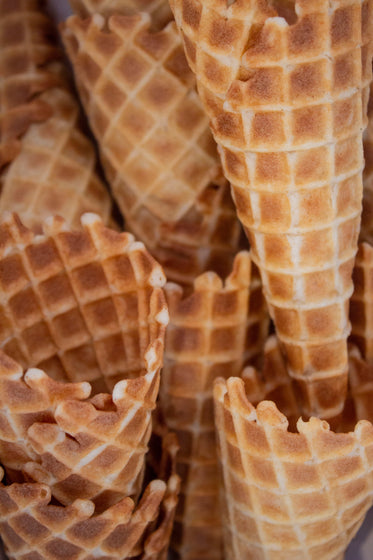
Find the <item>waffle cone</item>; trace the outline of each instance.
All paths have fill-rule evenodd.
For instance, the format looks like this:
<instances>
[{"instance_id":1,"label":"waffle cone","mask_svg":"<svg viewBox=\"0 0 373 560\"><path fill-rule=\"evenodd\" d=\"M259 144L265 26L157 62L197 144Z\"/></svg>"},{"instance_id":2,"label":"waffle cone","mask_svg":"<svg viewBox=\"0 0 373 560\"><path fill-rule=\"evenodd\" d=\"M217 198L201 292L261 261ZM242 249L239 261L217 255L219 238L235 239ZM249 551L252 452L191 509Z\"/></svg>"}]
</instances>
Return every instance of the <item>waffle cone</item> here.
<instances>
[{"instance_id":1,"label":"waffle cone","mask_svg":"<svg viewBox=\"0 0 373 560\"><path fill-rule=\"evenodd\" d=\"M47 16L41 12L41 0L0 0L0 41L1 63L0 104L0 168L13 159L20 149L19 138L27 129L31 123L45 120L50 114L50 107L37 98L37 94L56 84L60 81L58 76L51 71L50 63L61 57L61 51L51 39L54 33L53 25Z\"/></svg>"},{"instance_id":2,"label":"waffle cone","mask_svg":"<svg viewBox=\"0 0 373 560\"><path fill-rule=\"evenodd\" d=\"M172 467L171 473L163 480L156 479L149 483L137 506L129 496L99 514L92 501L77 499L71 505L64 507L50 503L51 493L48 485L36 483L14 484L0 488L0 532L9 558L17 560L31 554L37 554L41 557L50 560L56 560L62 557L78 557L84 560L97 556L110 560L135 558L141 560L165 560L171 526L178 495L179 480ZM174 465L175 445L171 439L164 444L165 453L170 455L170 460Z\"/></svg>"},{"instance_id":3,"label":"waffle cone","mask_svg":"<svg viewBox=\"0 0 373 560\"><path fill-rule=\"evenodd\" d=\"M360 243L357 255L353 274L354 290L350 304L350 317L352 326L350 340L359 347L363 357L373 366L373 285L372 281L373 277L373 247L367 243Z\"/></svg>"},{"instance_id":4,"label":"waffle cone","mask_svg":"<svg viewBox=\"0 0 373 560\"><path fill-rule=\"evenodd\" d=\"M0 416L1 420L0 441L0 454L1 462L7 470L8 477L12 480L22 478L21 471L26 462L37 459L37 454L28 440L27 435L27 430L33 423L53 421L56 407L66 399L86 399L90 393L90 386L86 382L65 384L52 379L42 371L34 368L24 373L21 366L0 350Z\"/></svg>"},{"instance_id":5,"label":"waffle cone","mask_svg":"<svg viewBox=\"0 0 373 560\"><path fill-rule=\"evenodd\" d=\"M80 226L80 216L86 212L97 212L106 224L111 220L111 202L109 194L95 172L96 158L93 146L81 130L79 124L79 107L72 95L62 88L52 88L40 95L39 102L43 102L51 111L50 117L44 121L30 126L19 142L19 152L7 169L2 179L2 191L0 199L0 212L9 211L17 212L25 225L37 229L41 228L41 223L50 215L60 215L72 226Z\"/></svg>"},{"instance_id":6,"label":"waffle cone","mask_svg":"<svg viewBox=\"0 0 373 560\"><path fill-rule=\"evenodd\" d=\"M313 417L308 422L298 419L296 433L289 432L287 420L272 401L261 401L256 408L247 401L243 379L232 378L227 381L222 379L215 382L214 393L217 431L224 483L226 557L233 560L248 557L289 560L303 558L329 560L342 560L347 547L363 521L365 514L372 503L372 487L371 480L373 440L373 429L370 422L362 420L355 425L353 433L333 433L326 422Z\"/></svg>"},{"instance_id":7,"label":"waffle cone","mask_svg":"<svg viewBox=\"0 0 373 560\"><path fill-rule=\"evenodd\" d=\"M349 333L348 304L353 288L351 277L360 223L363 167L362 132L366 124L366 107L371 76L372 0L350 2L319 0L296 0L293 12L278 13L266 2L228 3L173 0L172 6L177 24L181 29L189 62L196 75L199 93L211 120L211 126L219 148L225 175L232 184L239 217L249 237L253 258L261 273L264 290L290 373L297 380L299 397L305 414L330 418L342 411L347 385L347 337Z\"/></svg>"},{"instance_id":8,"label":"waffle cone","mask_svg":"<svg viewBox=\"0 0 373 560\"><path fill-rule=\"evenodd\" d=\"M150 252L163 267L168 281L177 283L184 286L192 286L195 278L207 270L211 270L222 276L228 275L231 269L234 257L240 247L242 239L242 230L236 215L235 208L230 193L230 187L226 180L222 180L209 184L197 198L188 212L178 221L162 220L156 216L144 206L137 207L133 213L127 212L126 227L139 239L143 241Z\"/></svg>"},{"instance_id":9,"label":"waffle cone","mask_svg":"<svg viewBox=\"0 0 373 560\"><path fill-rule=\"evenodd\" d=\"M139 12L145 12L151 15L153 29L162 29L167 23L173 19L172 13L169 4L167 0L70 0L70 4L74 13L83 18L98 13L106 17L113 15L132 15Z\"/></svg>"},{"instance_id":10,"label":"waffle cone","mask_svg":"<svg viewBox=\"0 0 373 560\"><path fill-rule=\"evenodd\" d=\"M64 42L75 72L77 85L91 126L99 145L102 162L114 196L125 218L135 215L140 207L144 207L163 221L178 220L190 209L196 198L218 174L219 166L215 144L210 133L207 119L195 89L195 80L186 62L175 24L171 23L159 32L152 32L149 28L151 21L149 14L140 13L133 16L114 16L106 20L98 14L84 21L75 16L68 19L63 29Z\"/></svg>"},{"instance_id":11,"label":"waffle cone","mask_svg":"<svg viewBox=\"0 0 373 560\"><path fill-rule=\"evenodd\" d=\"M248 358L253 355L249 333L249 290L251 278L251 263L249 253L241 252L235 258L233 270L224 282L215 274L209 271L195 279L193 292L184 295L181 286L166 283L165 289L170 313L170 322L166 335L165 359L160 394L160 403L164 418L169 428L176 433L180 443L180 451L177 458L177 469L182 478L181 499L177 512L172 546L179 559L203 558L222 559L221 514L218 505L219 492L217 463L212 405L212 388L214 377L225 375L238 374Z\"/></svg>"},{"instance_id":12,"label":"waffle cone","mask_svg":"<svg viewBox=\"0 0 373 560\"><path fill-rule=\"evenodd\" d=\"M364 188L363 195L363 208L361 228L360 237L362 241L366 241L372 244L373 242L373 180L373 82L371 82L370 90L370 94L368 106L368 126L364 134L364 148L365 166L363 176L363 184Z\"/></svg>"},{"instance_id":13,"label":"waffle cone","mask_svg":"<svg viewBox=\"0 0 373 560\"><path fill-rule=\"evenodd\" d=\"M138 378L117 382L111 395L99 394L90 401L65 400L58 405L54 414L55 423L33 423L27 431L27 438L38 457L37 462L27 463L24 467L24 472L33 480L47 484L50 488L53 495L61 504L69 505L77 498L90 499L96 504L96 511L103 511L125 496L137 498L141 492L147 447L151 432L151 415L158 394L160 365L162 354L154 348L150 349L153 355L153 362L149 359L148 373Z\"/></svg>"},{"instance_id":14,"label":"waffle cone","mask_svg":"<svg viewBox=\"0 0 373 560\"><path fill-rule=\"evenodd\" d=\"M162 286L165 281L162 269L145 249L142 243L135 241L132 235L118 232L105 228L100 218L93 214L86 214L81 218L82 226L81 230L70 230L61 218L50 218L43 224L43 234L37 235L23 226L16 216L9 215L0 225L0 292L1 296L0 319L0 348L24 367L40 367L56 380L90 381L95 393L112 388L118 380L143 375L145 368L145 352L152 342L162 344L168 317Z\"/></svg>"}]
</instances>

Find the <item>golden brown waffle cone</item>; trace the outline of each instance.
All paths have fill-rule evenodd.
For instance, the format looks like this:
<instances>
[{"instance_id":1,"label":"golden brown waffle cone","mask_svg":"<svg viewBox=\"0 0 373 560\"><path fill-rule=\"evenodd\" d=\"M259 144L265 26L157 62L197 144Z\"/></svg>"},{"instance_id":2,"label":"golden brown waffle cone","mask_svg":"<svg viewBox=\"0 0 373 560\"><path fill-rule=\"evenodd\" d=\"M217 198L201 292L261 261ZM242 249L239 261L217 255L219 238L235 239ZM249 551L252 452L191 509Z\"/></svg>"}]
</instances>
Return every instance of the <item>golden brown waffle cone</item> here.
<instances>
[{"instance_id":1,"label":"golden brown waffle cone","mask_svg":"<svg viewBox=\"0 0 373 560\"><path fill-rule=\"evenodd\" d=\"M64 41L73 66L78 87L90 124L98 142L102 161L114 195L124 217L135 214L143 206L163 221L178 220L190 209L196 198L217 175L219 167L215 144L209 131L208 122L195 89L194 77L187 65L175 24L171 23L158 33L150 31L150 14L142 13L131 17L114 16L106 20L98 14L84 21L75 16L68 19L63 29Z\"/></svg>"},{"instance_id":2,"label":"golden brown waffle cone","mask_svg":"<svg viewBox=\"0 0 373 560\"><path fill-rule=\"evenodd\" d=\"M0 212L9 211L17 211L25 225L38 229L46 218L51 215L60 215L70 224L74 226L80 225L80 216L85 212L95 212L101 216L105 224L109 223L111 216L111 202L109 194L95 172L96 158L92 143L82 132L79 125L79 109L78 104L69 92L61 88L53 88L41 94L38 99L51 109L51 116L43 122L31 125L23 136L19 143L19 153L13 160L1 180L2 186L0 201Z\"/></svg>"},{"instance_id":3,"label":"golden brown waffle cone","mask_svg":"<svg viewBox=\"0 0 373 560\"><path fill-rule=\"evenodd\" d=\"M167 0L70 0L70 4L74 13L83 18L98 13L106 17L116 14L127 15L132 15L138 12L146 12L151 15L153 28L160 29L173 19L172 13L169 4Z\"/></svg>"},{"instance_id":4,"label":"golden brown waffle cone","mask_svg":"<svg viewBox=\"0 0 373 560\"><path fill-rule=\"evenodd\" d=\"M211 119L212 130L219 145L225 174L232 184L239 216L249 236L254 260L260 269L265 293L291 375L297 380L304 413L332 417L342 410L347 384L348 301L352 292L351 276L360 222L362 186L362 131L366 123L365 111L371 75L372 0L345 3L339 0L331 4L328 0L295 1L296 23L289 24L265 3L227 3L193 1L187 4L174 0L173 7L176 21L182 30L189 62L196 73L199 92Z\"/></svg>"},{"instance_id":5,"label":"golden brown waffle cone","mask_svg":"<svg viewBox=\"0 0 373 560\"><path fill-rule=\"evenodd\" d=\"M364 148L365 166L363 176L363 183L364 187L363 198L363 208L361 228L360 237L362 241L373 242L373 82L371 82L370 90L370 94L368 106L368 126L364 134Z\"/></svg>"},{"instance_id":6,"label":"golden brown waffle cone","mask_svg":"<svg viewBox=\"0 0 373 560\"><path fill-rule=\"evenodd\" d=\"M180 451L177 458L177 467L182 479L181 500L176 516L173 548L181 559L207 558L214 559L222 558L221 521L218 499L219 492L212 401L212 387L214 378L223 375L228 376L239 373L248 358L252 355L251 340L248 335L249 293L251 274L251 264L249 252L241 252L235 258L233 270L224 282L214 273L208 272L195 279L193 292L185 295L181 287L175 284L166 284L165 288L170 314L170 322L166 335L165 357L160 394L160 404L167 426L177 434L180 444Z\"/></svg>"},{"instance_id":7,"label":"golden brown waffle cone","mask_svg":"<svg viewBox=\"0 0 373 560\"><path fill-rule=\"evenodd\" d=\"M369 421L361 420L352 432L335 434L326 422L313 417L306 423L299 418L295 434L288 431L288 421L272 401L261 401L256 408L247 401L243 379L231 378L227 381L221 379L216 382L214 392L216 423L224 482L226 559L236 560L249 557L282 560L298 560L303 557L312 560L342 560L347 547L363 521L366 512L372 504L373 428Z\"/></svg>"},{"instance_id":8,"label":"golden brown waffle cone","mask_svg":"<svg viewBox=\"0 0 373 560\"><path fill-rule=\"evenodd\" d=\"M150 252L162 266L169 281L178 283L184 286L192 286L195 278L207 270L211 270L222 276L228 275L231 269L234 257L240 247L242 238L242 229L237 218L228 183L225 179L209 184L197 198L188 212L179 221L162 220L156 216L144 206L140 206L132 213L128 212L126 218L126 228L133 233L139 239L143 241Z\"/></svg>"},{"instance_id":9,"label":"golden brown waffle cone","mask_svg":"<svg viewBox=\"0 0 373 560\"><path fill-rule=\"evenodd\" d=\"M354 290L350 304L350 318L352 326L350 340L358 346L363 356L369 363L373 365L373 250L372 246L367 243L360 243L357 255L353 274Z\"/></svg>"},{"instance_id":10,"label":"golden brown waffle cone","mask_svg":"<svg viewBox=\"0 0 373 560\"><path fill-rule=\"evenodd\" d=\"M91 501L78 499L69 506L63 507L50 503L51 495L49 487L43 484L14 484L0 488L0 532L9 558L14 560L37 554L41 559L56 560L67 557L82 560L86 560L97 557L113 560L135 559L140 560L165 560L179 488L179 478L174 473L174 466L171 465L171 473L162 480L154 480L150 482L137 506L128 497L98 515ZM169 461L174 465L176 447L174 441L169 439L164 445L165 453L169 454Z\"/></svg>"},{"instance_id":11,"label":"golden brown waffle cone","mask_svg":"<svg viewBox=\"0 0 373 560\"><path fill-rule=\"evenodd\" d=\"M94 502L98 511L102 511L126 496L137 498L141 490L143 478L145 454L151 431L151 413L158 395L160 363L163 354L152 347L153 363L149 357L148 373L136 379L119 381L115 386L112 395L104 394L97 395L89 402L70 401L66 400L58 405L54 414L56 423L33 423L27 432L27 438L32 448L37 454L37 462L27 463L24 467L25 473L35 481L45 483L49 486L54 497L62 504L69 505L76 498L90 499Z\"/></svg>"},{"instance_id":12,"label":"golden brown waffle cone","mask_svg":"<svg viewBox=\"0 0 373 560\"><path fill-rule=\"evenodd\" d=\"M55 410L59 403L67 399L84 399L88 397L91 389L88 383L65 384L53 380L42 371L37 369L30 369L24 374L22 367L0 350L0 460L6 468L9 479L16 479L26 462L37 459L37 454L27 438L27 430L33 423L53 421Z\"/></svg>"},{"instance_id":13,"label":"golden brown waffle cone","mask_svg":"<svg viewBox=\"0 0 373 560\"><path fill-rule=\"evenodd\" d=\"M136 242L131 234L116 232L105 227L99 217L93 214L86 214L81 218L82 226L81 230L70 230L61 218L50 218L43 224L43 235L36 235L24 227L16 216L8 216L0 226L0 347L25 368L40 367L55 379L91 382L95 393L113 387L116 381L144 374L145 367L145 352L151 342L162 343L168 319L167 307L161 287L165 281L163 271L140 242Z\"/></svg>"},{"instance_id":14,"label":"golden brown waffle cone","mask_svg":"<svg viewBox=\"0 0 373 560\"><path fill-rule=\"evenodd\" d=\"M55 84L59 81L58 76L50 71L49 63L62 55L60 51L56 46L53 36L54 32L53 26L49 19L41 10L43 4L42 0L0 0L0 77L0 168L17 154L19 147L18 139L27 129L30 123L44 120L50 113L50 108L34 96Z\"/></svg>"}]
</instances>

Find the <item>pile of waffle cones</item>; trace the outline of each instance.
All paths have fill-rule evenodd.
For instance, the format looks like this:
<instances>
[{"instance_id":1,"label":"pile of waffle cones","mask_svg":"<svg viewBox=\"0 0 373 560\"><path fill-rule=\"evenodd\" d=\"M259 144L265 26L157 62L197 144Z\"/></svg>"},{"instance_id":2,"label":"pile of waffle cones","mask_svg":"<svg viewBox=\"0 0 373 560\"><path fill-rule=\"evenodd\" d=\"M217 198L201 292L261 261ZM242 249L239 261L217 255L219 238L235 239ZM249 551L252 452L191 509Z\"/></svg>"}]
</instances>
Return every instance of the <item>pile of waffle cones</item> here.
<instances>
[{"instance_id":1,"label":"pile of waffle cones","mask_svg":"<svg viewBox=\"0 0 373 560\"><path fill-rule=\"evenodd\" d=\"M56 31L43 0L0 0L0 469L0 536L10 559L165 560L169 554L180 560L341 560L373 501L373 150L373 0L170 0L90 0L70 0L72 14Z\"/></svg>"}]
</instances>

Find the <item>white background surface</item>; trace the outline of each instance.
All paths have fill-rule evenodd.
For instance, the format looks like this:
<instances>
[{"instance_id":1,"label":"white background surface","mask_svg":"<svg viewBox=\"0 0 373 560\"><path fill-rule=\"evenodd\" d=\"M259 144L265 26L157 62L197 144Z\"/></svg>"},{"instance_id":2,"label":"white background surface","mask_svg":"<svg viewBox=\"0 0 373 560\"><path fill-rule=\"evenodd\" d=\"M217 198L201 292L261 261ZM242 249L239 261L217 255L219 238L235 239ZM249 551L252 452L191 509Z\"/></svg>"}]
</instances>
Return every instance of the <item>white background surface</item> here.
<instances>
[{"instance_id":1,"label":"white background surface","mask_svg":"<svg viewBox=\"0 0 373 560\"><path fill-rule=\"evenodd\" d=\"M345 560L373 560L373 509L371 509L362 527L348 549ZM68 0L47 0L48 8L53 15L56 21L60 21L66 17L71 12L68 4Z\"/></svg>"}]
</instances>

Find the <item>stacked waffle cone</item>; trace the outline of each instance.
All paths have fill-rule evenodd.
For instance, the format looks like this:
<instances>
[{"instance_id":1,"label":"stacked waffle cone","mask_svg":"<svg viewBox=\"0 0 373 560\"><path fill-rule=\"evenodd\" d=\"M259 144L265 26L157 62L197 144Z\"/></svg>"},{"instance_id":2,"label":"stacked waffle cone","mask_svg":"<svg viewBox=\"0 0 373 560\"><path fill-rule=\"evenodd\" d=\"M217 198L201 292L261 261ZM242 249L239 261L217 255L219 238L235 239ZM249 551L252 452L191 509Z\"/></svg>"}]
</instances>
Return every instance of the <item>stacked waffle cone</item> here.
<instances>
[{"instance_id":1,"label":"stacked waffle cone","mask_svg":"<svg viewBox=\"0 0 373 560\"><path fill-rule=\"evenodd\" d=\"M77 91L73 90L62 50L42 0L0 0L0 183L0 462L5 472L0 488L0 535L10 559L167 560L169 550L178 560L305 559L341 560L373 501L372 249L370 245L371 107L368 103L373 51L373 0L171 0L104 0L70 0L73 16L60 26L61 37L73 70ZM111 230L113 198L119 220ZM82 121L77 92L88 120ZM119 232L121 217L129 233ZM274 321L270 337L268 309ZM364 217L360 221L364 186Z\"/></svg>"},{"instance_id":2,"label":"stacked waffle cone","mask_svg":"<svg viewBox=\"0 0 373 560\"><path fill-rule=\"evenodd\" d=\"M61 551L74 551L78 543L82 551L98 548L113 558L163 558L169 538L177 500L179 482L174 465L177 446L171 436L164 438L165 454L170 455L168 472L158 473L164 480L153 480L144 491L145 460L152 429L152 415L158 395L165 331L169 315L161 286L166 282L161 268L132 235L107 229L96 215L87 214L82 219L81 230L70 230L61 218L55 218L43 225L43 233L38 235L23 226L16 216L4 217L0 229L2 251L1 280L2 347L0 372L1 400L0 460L5 470L7 483L3 496L9 492L19 511L27 509L30 521L18 528L16 506L8 507L6 499L1 515L3 526L12 527L11 537L5 530L5 547L11 558L19 556L36 549L43 558L55 557L62 532ZM90 527L102 527L92 540ZM40 524L45 528L35 534L35 526ZM120 540L114 535L124 531Z\"/></svg>"}]
</instances>

